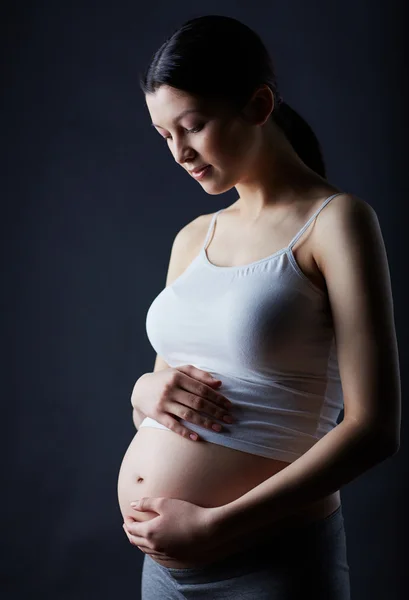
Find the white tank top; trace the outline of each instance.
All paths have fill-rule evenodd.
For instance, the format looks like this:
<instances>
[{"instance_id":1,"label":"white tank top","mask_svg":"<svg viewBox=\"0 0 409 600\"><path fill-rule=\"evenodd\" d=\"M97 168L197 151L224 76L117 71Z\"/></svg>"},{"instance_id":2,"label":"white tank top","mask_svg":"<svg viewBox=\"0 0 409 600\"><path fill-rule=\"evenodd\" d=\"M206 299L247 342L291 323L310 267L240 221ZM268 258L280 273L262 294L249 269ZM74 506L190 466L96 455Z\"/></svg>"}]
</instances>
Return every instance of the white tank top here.
<instances>
[{"instance_id":1,"label":"white tank top","mask_svg":"<svg viewBox=\"0 0 409 600\"><path fill-rule=\"evenodd\" d=\"M191 364L222 380L218 390L234 404L230 410L236 421L230 425L220 421L225 430L219 433L176 417L187 428L198 433L203 440L252 454L292 462L303 454L336 425L343 402L342 388L339 374L332 317L328 296L304 275L293 256L292 247L324 207L340 192L326 199L287 246L267 257L242 266L216 266L207 259L206 247L221 209L214 214L201 251L180 276L158 294L149 307L146 318L147 336L155 351L172 367ZM139 426L169 429L154 419L146 417Z\"/></svg>"}]
</instances>

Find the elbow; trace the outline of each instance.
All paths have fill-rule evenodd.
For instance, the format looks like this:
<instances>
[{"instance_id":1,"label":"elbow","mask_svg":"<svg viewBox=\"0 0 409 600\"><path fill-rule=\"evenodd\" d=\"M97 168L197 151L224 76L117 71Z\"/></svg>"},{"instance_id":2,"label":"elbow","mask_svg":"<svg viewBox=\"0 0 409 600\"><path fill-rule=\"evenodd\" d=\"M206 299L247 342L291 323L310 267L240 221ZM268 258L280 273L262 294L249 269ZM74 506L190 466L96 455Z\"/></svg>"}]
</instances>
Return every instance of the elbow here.
<instances>
[{"instance_id":1,"label":"elbow","mask_svg":"<svg viewBox=\"0 0 409 600\"><path fill-rule=\"evenodd\" d=\"M378 434L376 440L377 450L383 459L386 459L395 455L399 451L400 447L400 441L396 437L383 434Z\"/></svg>"},{"instance_id":2,"label":"elbow","mask_svg":"<svg viewBox=\"0 0 409 600\"><path fill-rule=\"evenodd\" d=\"M398 452L400 448L400 441L395 438L391 439L389 438L384 442L385 446L385 450L387 457L393 456L398 453Z\"/></svg>"},{"instance_id":3,"label":"elbow","mask_svg":"<svg viewBox=\"0 0 409 600\"><path fill-rule=\"evenodd\" d=\"M381 461L397 454L400 448L400 443L399 434L395 429L391 434L390 430L386 431L385 428L378 425L370 425L367 423L363 425L353 421L353 427L358 429L358 437L365 445L369 453L376 457Z\"/></svg>"},{"instance_id":4,"label":"elbow","mask_svg":"<svg viewBox=\"0 0 409 600\"><path fill-rule=\"evenodd\" d=\"M383 429L379 432L379 427L378 430L378 436L380 440L380 444L384 451L387 457L395 455L399 451L400 447L400 427L395 423L393 427L388 428L387 430Z\"/></svg>"}]
</instances>

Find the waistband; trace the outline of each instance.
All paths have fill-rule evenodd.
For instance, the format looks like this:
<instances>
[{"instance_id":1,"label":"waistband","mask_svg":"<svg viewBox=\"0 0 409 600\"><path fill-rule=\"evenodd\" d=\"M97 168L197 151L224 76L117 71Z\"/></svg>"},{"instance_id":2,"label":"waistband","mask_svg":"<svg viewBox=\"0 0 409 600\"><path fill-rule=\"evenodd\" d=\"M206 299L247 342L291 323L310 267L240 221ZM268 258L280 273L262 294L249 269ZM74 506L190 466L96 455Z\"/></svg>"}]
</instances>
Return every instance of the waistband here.
<instances>
[{"instance_id":1,"label":"waistband","mask_svg":"<svg viewBox=\"0 0 409 600\"><path fill-rule=\"evenodd\" d=\"M333 544L341 546L339 551L343 551L346 536L338 536L339 532L344 529L344 520L342 510L342 504L335 511L326 517L322 518L275 533L262 542L257 542L226 557L204 565L190 568L174 568L163 566L146 554L145 559L151 561L160 569L181 584L197 583L221 580L241 575L254 569L269 565L279 564L285 557L299 555L305 551L306 561L314 552L314 548L319 551L325 552L329 541L333 538Z\"/></svg>"}]
</instances>

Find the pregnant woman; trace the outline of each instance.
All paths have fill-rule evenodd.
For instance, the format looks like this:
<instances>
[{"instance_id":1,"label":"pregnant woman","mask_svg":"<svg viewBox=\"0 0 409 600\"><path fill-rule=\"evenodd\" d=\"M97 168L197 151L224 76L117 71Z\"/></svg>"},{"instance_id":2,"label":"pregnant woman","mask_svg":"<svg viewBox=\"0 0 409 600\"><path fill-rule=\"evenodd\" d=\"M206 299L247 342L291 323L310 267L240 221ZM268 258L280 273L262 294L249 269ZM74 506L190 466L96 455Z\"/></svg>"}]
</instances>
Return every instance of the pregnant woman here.
<instances>
[{"instance_id":1,"label":"pregnant woman","mask_svg":"<svg viewBox=\"0 0 409 600\"><path fill-rule=\"evenodd\" d=\"M145 553L142 575L142 600L203 599L318 599L345 600L350 598L349 569L339 488L394 453L399 447L400 385L389 273L384 245L375 211L364 201L333 186L327 180L318 141L307 124L279 95L271 61L259 37L239 21L223 16L205 16L188 21L159 48L141 82L153 126L165 141L174 159L211 197L236 188L239 198L224 209L195 218L177 233L172 247L166 285L148 308L146 323L148 337L157 354L153 372L143 374L135 384L131 399L137 432L122 461L118 482L118 498L128 541ZM130 502L143 498L142 507L133 508Z\"/></svg>"}]
</instances>

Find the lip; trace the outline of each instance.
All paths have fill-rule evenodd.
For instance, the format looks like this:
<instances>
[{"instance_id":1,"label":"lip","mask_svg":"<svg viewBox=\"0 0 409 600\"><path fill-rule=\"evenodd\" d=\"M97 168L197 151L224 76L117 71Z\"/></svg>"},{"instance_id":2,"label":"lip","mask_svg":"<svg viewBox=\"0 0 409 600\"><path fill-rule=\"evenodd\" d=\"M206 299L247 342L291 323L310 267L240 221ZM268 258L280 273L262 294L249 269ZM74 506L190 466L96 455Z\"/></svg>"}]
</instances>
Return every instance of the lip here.
<instances>
[{"instance_id":1,"label":"lip","mask_svg":"<svg viewBox=\"0 0 409 600\"><path fill-rule=\"evenodd\" d=\"M190 174L197 173L202 170L207 166L209 166L206 164L204 164L191 170L188 169Z\"/></svg>"},{"instance_id":2,"label":"lip","mask_svg":"<svg viewBox=\"0 0 409 600\"><path fill-rule=\"evenodd\" d=\"M205 165L203 166L188 172L196 179L200 179L205 176L208 172L211 165Z\"/></svg>"}]
</instances>

